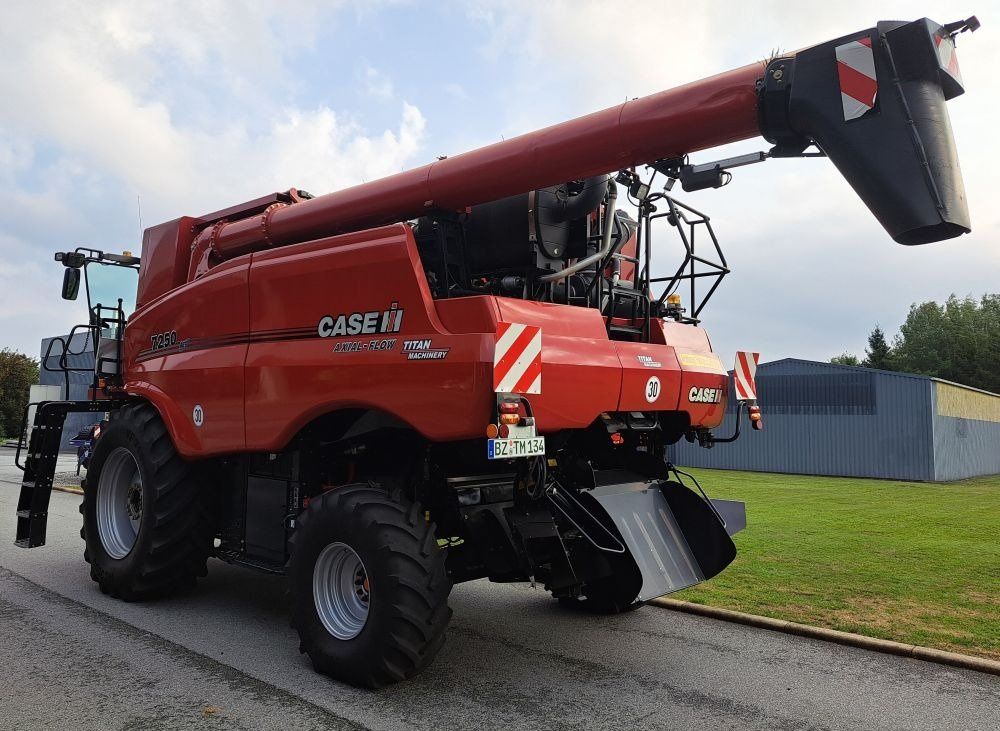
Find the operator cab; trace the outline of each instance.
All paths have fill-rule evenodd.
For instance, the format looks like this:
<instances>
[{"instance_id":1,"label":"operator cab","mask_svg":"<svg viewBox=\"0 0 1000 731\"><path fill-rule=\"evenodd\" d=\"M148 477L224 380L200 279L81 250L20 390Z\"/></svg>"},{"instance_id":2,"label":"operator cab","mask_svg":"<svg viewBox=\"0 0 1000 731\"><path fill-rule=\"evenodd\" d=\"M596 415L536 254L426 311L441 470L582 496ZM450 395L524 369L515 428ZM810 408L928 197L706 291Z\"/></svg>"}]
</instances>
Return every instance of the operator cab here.
<instances>
[{"instance_id":1,"label":"operator cab","mask_svg":"<svg viewBox=\"0 0 1000 731\"><path fill-rule=\"evenodd\" d=\"M81 247L72 252L57 252L54 259L63 263L66 268L63 281L62 298L73 301L78 297L82 271L88 304L88 322L74 327L66 341L56 338L51 343L61 342L63 348L58 369L67 372L81 369L68 367L67 356L83 354L92 347L94 356L94 387L118 384L121 375L122 343L125 324L135 308L140 259L127 251L120 255ZM74 335L79 331L87 333L82 350L73 353ZM47 352L42 366L49 370L57 370L48 367L49 355Z\"/></svg>"}]
</instances>

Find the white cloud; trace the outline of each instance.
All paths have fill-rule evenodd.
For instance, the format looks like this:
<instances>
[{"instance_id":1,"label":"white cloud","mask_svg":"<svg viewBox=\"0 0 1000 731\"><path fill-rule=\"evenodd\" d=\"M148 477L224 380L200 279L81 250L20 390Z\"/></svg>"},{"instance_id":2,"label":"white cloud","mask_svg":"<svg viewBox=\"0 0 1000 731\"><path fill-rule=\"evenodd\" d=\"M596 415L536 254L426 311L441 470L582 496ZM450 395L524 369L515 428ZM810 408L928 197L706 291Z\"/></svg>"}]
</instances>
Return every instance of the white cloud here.
<instances>
[{"instance_id":1,"label":"white cloud","mask_svg":"<svg viewBox=\"0 0 1000 731\"><path fill-rule=\"evenodd\" d=\"M370 66L365 66L363 73L363 81L367 95L380 101L386 101L391 100L394 96L394 87L392 80L376 69Z\"/></svg>"},{"instance_id":2,"label":"white cloud","mask_svg":"<svg viewBox=\"0 0 1000 731\"><path fill-rule=\"evenodd\" d=\"M0 193L12 211L0 225L0 245L5 263L0 273L0 339L33 353L39 335L65 325L67 317L54 315L52 297L58 290L58 269L51 263L51 250L83 244L109 249L135 247L136 196L141 194L145 224L210 210L295 185L319 194L412 167L424 141L426 121L417 107L401 101L395 127L370 132L351 115L321 103L296 104L295 75L288 66L295 52L310 47L317 17L333 23L330 3L298 3L293 14L272 3L253 3L236 11L226 2L196 4L111 2L99 5L70 3L7 9L0 34L5 60L0 92ZM391 82L379 76L374 92L391 98Z\"/></svg>"}]
</instances>

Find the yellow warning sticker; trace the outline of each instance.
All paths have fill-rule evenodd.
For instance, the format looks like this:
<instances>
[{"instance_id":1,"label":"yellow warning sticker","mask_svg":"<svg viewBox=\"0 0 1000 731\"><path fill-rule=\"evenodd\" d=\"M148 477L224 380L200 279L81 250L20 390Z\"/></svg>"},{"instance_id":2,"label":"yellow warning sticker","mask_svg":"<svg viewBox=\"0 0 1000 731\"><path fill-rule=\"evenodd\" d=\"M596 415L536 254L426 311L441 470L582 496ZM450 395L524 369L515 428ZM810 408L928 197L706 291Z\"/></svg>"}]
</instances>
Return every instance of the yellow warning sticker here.
<instances>
[{"instance_id":1,"label":"yellow warning sticker","mask_svg":"<svg viewBox=\"0 0 1000 731\"><path fill-rule=\"evenodd\" d=\"M683 367L716 373L725 376L727 372L723 367L719 358L714 354L681 352L677 352L677 358L682 367Z\"/></svg>"}]
</instances>

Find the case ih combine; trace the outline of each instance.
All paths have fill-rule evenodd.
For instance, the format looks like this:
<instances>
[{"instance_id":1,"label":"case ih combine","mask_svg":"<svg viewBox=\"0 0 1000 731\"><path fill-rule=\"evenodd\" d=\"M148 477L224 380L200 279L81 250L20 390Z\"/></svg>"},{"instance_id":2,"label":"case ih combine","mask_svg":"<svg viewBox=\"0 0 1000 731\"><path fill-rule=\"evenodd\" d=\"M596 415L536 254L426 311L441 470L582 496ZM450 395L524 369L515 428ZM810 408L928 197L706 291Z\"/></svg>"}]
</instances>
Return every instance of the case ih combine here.
<instances>
[{"instance_id":1,"label":"case ih combine","mask_svg":"<svg viewBox=\"0 0 1000 731\"><path fill-rule=\"evenodd\" d=\"M474 579L539 582L562 602L611 613L715 576L735 557L731 534L745 525L742 504L710 500L664 460L666 446L686 437L708 447L736 436L713 436L732 398L760 425L752 380L755 355L740 355L735 392L698 319L705 301L728 270L706 218L668 196L675 180L687 191L721 186L732 167L773 157L826 154L897 243L918 244L955 237L971 229L945 102L963 92L954 52L955 34L978 25L974 18L953 24L887 22L789 55L745 67L390 177L316 198L294 189L197 217L182 217L145 231L141 259L82 248L55 256L65 265L64 296L74 299L85 268L96 362L91 400L40 403L31 432L17 517L17 546L42 546L59 434L68 411L110 412L85 480L82 533L92 577L104 592L128 600L152 598L188 586L205 573L208 557L288 576L293 624L318 671L372 687L406 678L427 665L444 642L451 584ZM653 235L658 218L673 226L685 248L673 276L655 276ZM688 153L761 135L773 145L769 152L694 166ZM110 275L137 275L137 293L108 291ZM637 221L616 207L625 195L637 205ZM694 283L710 284L700 301Z\"/></svg>"}]
</instances>

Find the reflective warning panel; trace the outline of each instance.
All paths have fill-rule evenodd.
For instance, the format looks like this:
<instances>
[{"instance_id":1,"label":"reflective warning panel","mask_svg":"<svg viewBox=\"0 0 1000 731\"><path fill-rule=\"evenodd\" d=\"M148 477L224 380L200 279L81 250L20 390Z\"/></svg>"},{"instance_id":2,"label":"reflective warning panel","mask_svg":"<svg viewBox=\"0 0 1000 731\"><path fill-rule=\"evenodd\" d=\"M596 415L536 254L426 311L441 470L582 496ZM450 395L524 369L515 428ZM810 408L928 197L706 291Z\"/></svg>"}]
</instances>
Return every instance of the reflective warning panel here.
<instances>
[{"instance_id":1,"label":"reflective warning panel","mask_svg":"<svg viewBox=\"0 0 1000 731\"><path fill-rule=\"evenodd\" d=\"M836 47L837 67L845 122L857 118L874 108L877 85L874 57L871 46L871 38L867 36Z\"/></svg>"},{"instance_id":2,"label":"reflective warning panel","mask_svg":"<svg viewBox=\"0 0 1000 731\"><path fill-rule=\"evenodd\" d=\"M495 392L504 393L537 394L541 392L541 327L502 322L498 324L494 360L494 374L493 383Z\"/></svg>"},{"instance_id":3,"label":"reflective warning panel","mask_svg":"<svg viewBox=\"0 0 1000 731\"><path fill-rule=\"evenodd\" d=\"M759 353L740 351L736 355L736 360L734 370L735 397L740 401L757 401L755 377L759 360Z\"/></svg>"}]
</instances>

